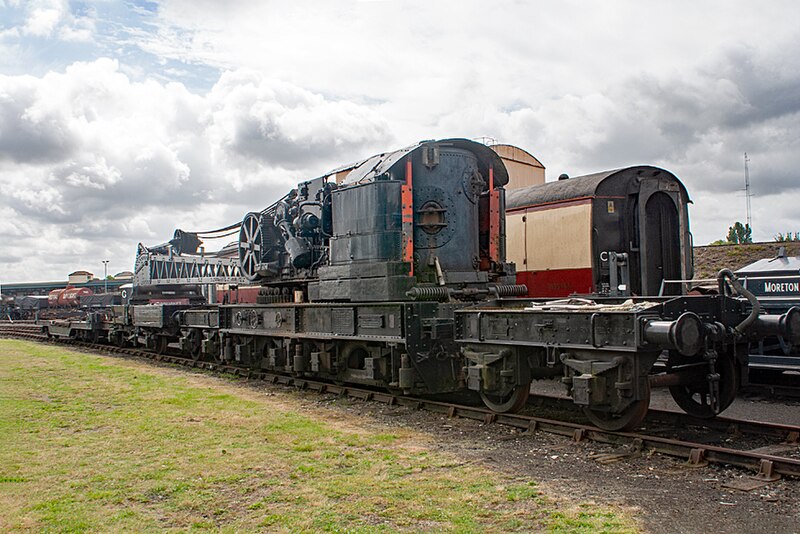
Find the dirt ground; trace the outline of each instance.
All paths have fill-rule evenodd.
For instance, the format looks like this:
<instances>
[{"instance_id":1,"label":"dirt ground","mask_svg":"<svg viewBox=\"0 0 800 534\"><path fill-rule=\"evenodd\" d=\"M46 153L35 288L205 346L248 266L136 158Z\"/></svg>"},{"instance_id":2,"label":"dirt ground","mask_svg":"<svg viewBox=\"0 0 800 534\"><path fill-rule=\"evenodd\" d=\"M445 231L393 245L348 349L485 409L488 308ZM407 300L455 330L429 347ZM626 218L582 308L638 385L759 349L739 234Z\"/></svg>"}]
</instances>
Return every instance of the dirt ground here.
<instances>
[{"instance_id":1,"label":"dirt ground","mask_svg":"<svg viewBox=\"0 0 800 534\"><path fill-rule=\"evenodd\" d=\"M428 434L431 438L427 446L461 456L465 462L486 463L489 467L532 478L551 494L563 495L565 500L586 501L619 506L629 510L648 531L656 533L733 532L759 532L782 533L800 532L800 480L780 480L750 492L728 489L723 484L752 474L741 469L710 466L703 468L685 467L682 461L658 454L642 453L611 463L603 463L599 455L621 451L611 446L594 443L574 443L570 439L541 432L527 434L507 427L448 417L403 407L389 406L297 391L300 402L312 409L332 410L338 418L343 414L366 416L378 427L404 427ZM246 386L267 391L276 386L253 383Z\"/></svg>"}]
</instances>

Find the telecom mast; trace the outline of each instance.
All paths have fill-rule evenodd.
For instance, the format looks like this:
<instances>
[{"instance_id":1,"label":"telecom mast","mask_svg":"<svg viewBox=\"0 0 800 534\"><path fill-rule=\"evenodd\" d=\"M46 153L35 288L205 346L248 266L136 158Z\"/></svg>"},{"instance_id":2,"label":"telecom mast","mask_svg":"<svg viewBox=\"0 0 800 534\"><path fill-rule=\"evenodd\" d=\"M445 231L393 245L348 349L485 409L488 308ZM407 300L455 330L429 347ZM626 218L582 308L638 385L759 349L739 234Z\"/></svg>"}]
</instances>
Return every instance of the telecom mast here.
<instances>
[{"instance_id":1,"label":"telecom mast","mask_svg":"<svg viewBox=\"0 0 800 534\"><path fill-rule=\"evenodd\" d=\"M746 206L746 223L748 227L752 229L751 208L751 192L750 187L749 168L749 164L748 166L750 160L746 152L744 154L744 164L745 184Z\"/></svg>"}]
</instances>

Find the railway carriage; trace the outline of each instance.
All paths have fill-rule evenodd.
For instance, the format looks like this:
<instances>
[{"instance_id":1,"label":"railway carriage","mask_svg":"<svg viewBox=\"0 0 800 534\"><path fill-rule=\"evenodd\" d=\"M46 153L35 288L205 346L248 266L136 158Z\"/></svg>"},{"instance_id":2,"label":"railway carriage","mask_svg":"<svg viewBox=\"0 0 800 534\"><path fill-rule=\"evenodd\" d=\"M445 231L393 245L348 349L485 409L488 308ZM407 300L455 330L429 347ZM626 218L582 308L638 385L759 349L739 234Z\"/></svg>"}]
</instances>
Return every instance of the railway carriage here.
<instances>
[{"instance_id":1,"label":"railway carriage","mask_svg":"<svg viewBox=\"0 0 800 534\"><path fill-rule=\"evenodd\" d=\"M532 297L562 297L573 293L620 296L637 295L681 294L680 285L661 285L664 280L686 280L692 278L692 241L689 229L688 206L690 201L686 189L675 175L663 169L650 166L635 166L571 178L564 175L557 181L508 191L506 206L506 221L509 246L508 259L516 264L518 283L526 285Z\"/></svg>"}]
</instances>

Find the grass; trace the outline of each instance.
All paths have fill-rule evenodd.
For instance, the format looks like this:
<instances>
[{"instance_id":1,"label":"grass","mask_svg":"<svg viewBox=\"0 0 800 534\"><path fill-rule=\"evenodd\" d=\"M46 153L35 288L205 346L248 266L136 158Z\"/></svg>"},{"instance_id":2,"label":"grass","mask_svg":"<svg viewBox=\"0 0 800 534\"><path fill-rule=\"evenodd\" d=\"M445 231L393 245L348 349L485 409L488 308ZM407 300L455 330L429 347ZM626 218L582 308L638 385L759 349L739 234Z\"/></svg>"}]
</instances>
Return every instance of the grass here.
<instances>
[{"instance_id":1,"label":"grass","mask_svg":"<svg viewBox=\"0 0 800 534\"><path fill-rule=\"evenodd\" d=\"M266 394L217 379L128 361L18 341L0 340L0 530L109 531L151 531L176 530L373 532L416 531L484 532L489 531L615 532L635 530L633 521L616 511L592 505L563 503L544 494L533 481L520 480L419 446L426 438L407 430L380 432L351 418L339 421L329 413L303 409L290 391Z\"/></svg>"}]
</instances>

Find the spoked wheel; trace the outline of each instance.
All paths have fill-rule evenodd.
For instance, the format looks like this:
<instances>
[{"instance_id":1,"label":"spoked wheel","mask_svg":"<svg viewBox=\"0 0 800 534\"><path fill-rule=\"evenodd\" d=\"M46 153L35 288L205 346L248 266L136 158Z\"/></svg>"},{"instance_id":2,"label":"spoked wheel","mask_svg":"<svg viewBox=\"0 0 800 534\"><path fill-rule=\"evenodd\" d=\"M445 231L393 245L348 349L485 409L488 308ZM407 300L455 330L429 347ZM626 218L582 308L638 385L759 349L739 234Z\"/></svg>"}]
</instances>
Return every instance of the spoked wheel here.
<instances>
[{"instance_id":1,"label":"spoked wheel","mask_svg":"<svg viewBox=\"0 0 800 534\"><path fill-rule=\"evenodd\" d=\"M704 419L712 418L726 409L735 399L739 389L740 381L739 370L734 359L726 354L720 354L716 361L716 371L720 377L719 382L720 404L716 413L711 404L712 397L708 381L704 380L691 384L670 386L669 390L677 405L688 414L694 417ZM694 362L671 352L667 362L667 369L672 370ZM702 365L707 365L704 361Z\"/></svg>"},{"instance_id":2,"label":"spoked wheel","mask_svg":"<svg viewBox=\"0 0 800 534\"><path fill-rule=\"evenodd\" d=\"M645 398L635 401L624 409L621 413L615 413L584 407L584 413L591 423L599 428L610 431L627 431L632 430L639 426L646 416L649 407L650 399L650 387L648 382L646 385Z\"/></svg>"},{"instance_id":3,"label":"spoked wheel","mask_svg":"<svg viewBox=\"0 0 800 534\"><path fill-rule=\"evenodd\" d=\"M480 394L481 398L486 406L491 410L498 413L515 413L519 411L525 406L530 394L530 382L522 385L518 385L508 394L504 396L493 395L482 392Z\"/></svg>"},{"instance_id":4,"label":"spoked wheel","mask_svg":"<svg viewBox=\"0 0 800 534\"><path fill-rule=\"evenodd\" d=\"M263 243L262 238L261 214L251 212L246 215L242 222L240 229L238 252L241 274L249 280L254 281L259 279L258 266L261 261Z\"/></svg>"}]
</instances>

